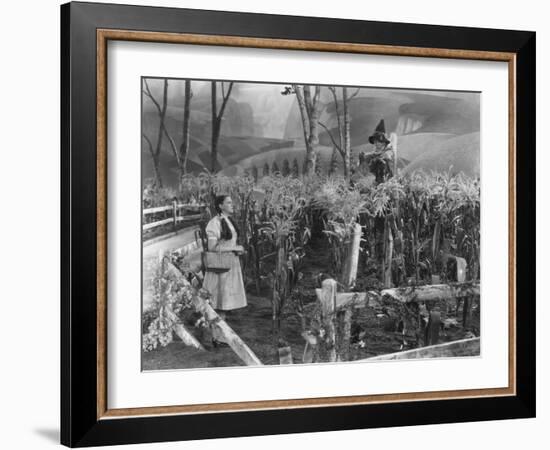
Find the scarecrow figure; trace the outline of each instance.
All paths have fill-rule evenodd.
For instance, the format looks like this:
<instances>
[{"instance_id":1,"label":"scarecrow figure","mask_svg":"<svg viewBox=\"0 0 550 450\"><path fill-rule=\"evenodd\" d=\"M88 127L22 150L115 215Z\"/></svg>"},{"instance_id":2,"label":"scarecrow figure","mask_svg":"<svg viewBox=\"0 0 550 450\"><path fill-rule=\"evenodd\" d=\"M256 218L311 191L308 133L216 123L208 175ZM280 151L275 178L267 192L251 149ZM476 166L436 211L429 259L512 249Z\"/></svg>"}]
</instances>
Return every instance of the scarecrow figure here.
<instances>
[{"instance_id":1,"label":"scarecrow figure","mask_svg":"<svg viewBox=\"0 0 550 450\"><path fill-rule=\"evenodd\" d=\"M360 156L360 165L367 165L371 173L374 174L376 184L379 184L389 179L394 175L395 159L395 153L391 144L391 142L386 135L384 119L381 119L374 132L375 133L368 138L369 142L375 146L375 151L367 154L363 153Z\"/></svg>"},{"instance_id":2,"label":"scarecrow figure","mask_svg":"<svg viewBox=\"0 0 550 450\"><path fill-rule=\"evenodd\" d=\"M372 135L368 139L370 143L374 145L375 151L368 153L361 153L359 156L359 172L363 174L370 172L375 176L375 184L377 185L384 182L393 177L396 169L395 162L395 151L391 142L386 133L384 119L381 119ZM387 224L387 220L384 214L374 217L374 256L380 265L381 273L379 278L383 279L385 270L383 268L388 264L385 245L386 235L390 230L385 231ZM394 137L395 145L396 141Z\"/></svg>"}]
</instances>

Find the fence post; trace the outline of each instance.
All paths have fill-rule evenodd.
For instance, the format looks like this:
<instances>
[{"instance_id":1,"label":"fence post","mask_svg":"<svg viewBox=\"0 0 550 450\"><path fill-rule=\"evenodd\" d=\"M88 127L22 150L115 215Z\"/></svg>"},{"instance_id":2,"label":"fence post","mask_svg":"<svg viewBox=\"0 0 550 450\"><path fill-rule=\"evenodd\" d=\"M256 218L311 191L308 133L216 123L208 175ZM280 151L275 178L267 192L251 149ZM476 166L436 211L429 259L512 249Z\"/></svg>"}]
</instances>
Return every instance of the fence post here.
<instances>
[{"instance_id":1,"label":"fence post","mask_svg":"<svg viewBox=\"0 0 550 450\"><path fill-rule=\"evenodd\" d=\"M175 198L172 202L173 216L173 227L175 232L177 225L177 211L178 213L177 206L177 201Z\"/></svg>"},{"instance_id":2,"label":"fence post","mask_svg":"<svg viewBox=\"0 0 550 450\"><path fill-rule=\"evenodd\" d=\"M340 315L342 324L341 328L341 334L339 337L338 350L339 354L338 357L343 361L349 361L350 359L351 347L350 343L351 337L351 330L352 322L353 310L352 306L348 305Z\"/></svg>"},{"instance_id":3,"label":"fence post","mask_svg":"<svg viewBox=\"0 0 550 450\"><path fill-rule=\"evenodd\" d=\"M279 362L281 365L288 364L293 364L293 361L291 347L288 345L282 345L280 342L280 346L278 348Z\"/></svg>"},{"instance_id":4,"label":"fence post","mask_svg":"<svg viewBox=\"0 0 550 450\"><path fill-rule=\"evenodd\" d=\"M348 247L347 258L345 265L344 272L343 283L347 290L354 286L356 280L358 264L359 255L360 243L362 232L362 228L360 224L356 223L353 228L351 239Z\"/></svg>"},{"instance_id":5,"label":"fence post","mask_svg":"<svg viewBox=\"0 0 550 450\"><path fill-rule=\"evenodd\" d=\"M464 329L466 328L470 325L471 313L471 296L465 296L463 300L462 325Z\"/></svg>"},{"instance_id":6,"label":"fence post","mask_svg":"<svg viewBox=\"0 0 550 450\"><path fill-rule=\"evenodd\" d=\"M196 311L203 315L210 326L216 327L232 350L237 354L246 365L250 366L263 365L259 359L254 353L231 328L224 319L222 319L209 303L206 298L203 298L200 293L193 297L193 304Z\"/></svg>"},{"instance_id":7,"label":"fence post","mask_svg":"<svg viewBox=\"0 0 550 450\"><path fill-rule=\"evenodd\" d=\"M388 219L385 224L386 228L386 232L384 235L387 240L385 248L386 250L384 258L385 258L384 271L383 275L384 285L385 288L390 288L393 286L392 279L392 270L393 248L393 236L391 228Z\"/></svg>"},{"instance_id":8,"label":"fence post","mask_svg":"<svg viewBox=\"0 0 550 450\"><path fill-rule=\"evenodd\" d=\"M321 317L325 334L322 340L324 342L328 357L330 362L336 362L335 333L335 321L336 299L337 282L333 279L325 279L322 284L322 288L320 297L321 307Z\"/></svg>"}]
</instances>

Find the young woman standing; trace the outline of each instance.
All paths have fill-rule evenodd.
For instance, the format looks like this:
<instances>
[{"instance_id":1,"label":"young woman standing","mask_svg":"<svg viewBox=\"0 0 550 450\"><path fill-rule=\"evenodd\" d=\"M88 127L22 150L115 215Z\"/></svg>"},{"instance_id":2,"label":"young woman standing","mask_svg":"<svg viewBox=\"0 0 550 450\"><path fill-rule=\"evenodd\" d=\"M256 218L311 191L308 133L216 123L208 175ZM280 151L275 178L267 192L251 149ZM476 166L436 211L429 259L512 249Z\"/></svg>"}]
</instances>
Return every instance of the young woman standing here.
<instances>
[{"instance_id":1,"label":"young woman standing","mask_svg":"<svg viewBox=\"0 0 550 450\"><path fill-rule=\"evenodd\" d=\"M211 295L212 307L217 311L221 318L225 320L225 311L247 307L247 303L239 255L244 254L244 249L241 245L237 245L238 229L230 216L234 213L232 198L228 195L220 195L215 198L215 207L217 214L209 222L206 227L209 251L217 251L228 252L232 254L230 270L222 272L207 271L202 285ZM223 336L219 332L216 326L212 330L213 345L217 346L225 343Z\"/></svg>"}]
</instances>

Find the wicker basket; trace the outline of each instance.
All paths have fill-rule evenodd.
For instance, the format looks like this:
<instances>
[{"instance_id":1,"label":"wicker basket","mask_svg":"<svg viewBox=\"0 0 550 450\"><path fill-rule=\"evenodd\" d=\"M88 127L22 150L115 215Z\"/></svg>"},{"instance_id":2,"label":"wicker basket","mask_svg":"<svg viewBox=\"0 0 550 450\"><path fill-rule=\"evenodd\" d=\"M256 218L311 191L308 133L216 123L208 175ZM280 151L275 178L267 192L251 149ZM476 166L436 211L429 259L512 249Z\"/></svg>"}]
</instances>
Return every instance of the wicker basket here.
<instances>
[{"instance_id":1,"label":"wicker basket","mask_svg":"<svg viewBox=\"0 0 550 450\"><path fill-rule=\"evenodd\" d=\"M203 260L206 271L219 272L225 272L231 269L233 255L232 252L223 252L219 251L215 252L207 251L203 253Z\"/></svg>"}]
</instances>

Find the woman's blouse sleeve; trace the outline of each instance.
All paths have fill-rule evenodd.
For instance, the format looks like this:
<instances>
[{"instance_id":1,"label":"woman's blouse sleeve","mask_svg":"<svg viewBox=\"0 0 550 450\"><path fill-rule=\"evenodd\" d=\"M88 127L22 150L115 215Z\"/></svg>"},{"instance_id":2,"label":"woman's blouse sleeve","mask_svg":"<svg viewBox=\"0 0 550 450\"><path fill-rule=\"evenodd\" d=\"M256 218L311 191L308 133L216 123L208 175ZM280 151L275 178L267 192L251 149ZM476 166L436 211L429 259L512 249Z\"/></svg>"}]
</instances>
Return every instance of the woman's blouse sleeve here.
<instances>
[{"instance_id":1,"label":"woman's blouse sleeve","mask_svg":"<svg viewBox=\"0 0 550 450\"><path fill-rule=\"evenodd\" d=\"M206 233L208 238L214 238L218 240L220 239L221 235L221 231L219 221L214 218L214 219L210 220L206 227Z\"/></svg>"},{"instance_id":2,"label":"woman's blouse sleeve","mask_svg":"<svg viewBox=\"0 0 550 450\"><path fill-rule=\"evenodd\" d=\"M214 219L210 220L205 229L207 236L209 247L212 243L212 239L216 242L212 245L216 245L220 239L221 235L221 230L219 222L216 218L212 218ZM212 250L212 248L209 248L209 250Z\"/></svg>"}]
</instances>

